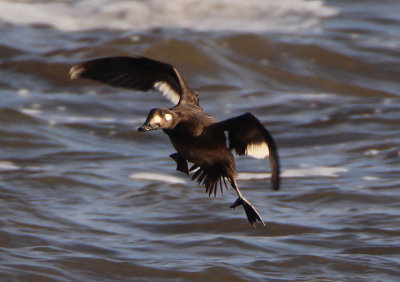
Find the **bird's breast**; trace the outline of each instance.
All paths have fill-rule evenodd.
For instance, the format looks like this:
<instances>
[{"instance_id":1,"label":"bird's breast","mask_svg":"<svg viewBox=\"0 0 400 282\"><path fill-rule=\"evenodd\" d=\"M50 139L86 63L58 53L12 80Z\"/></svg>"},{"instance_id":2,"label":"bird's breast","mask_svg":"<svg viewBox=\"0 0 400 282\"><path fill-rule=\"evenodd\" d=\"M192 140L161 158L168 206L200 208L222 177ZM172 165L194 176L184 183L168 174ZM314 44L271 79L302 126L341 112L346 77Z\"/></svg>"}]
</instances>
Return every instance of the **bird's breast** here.
<instances>
[{"instance_id":1,"label":"bird's breast","mask_svg":"<svg viewBox=\"0 0 400 282\"><path fill-rule=\"evenodd\" d=\"M179 134L168 134L170 138L172 144L178 153L184 158L190 162L196 164L200 166L210 166L218 162L228 163L233 161L233 157L230 151L226 146L225 139L225 135L219 136L208 134L202 134L195 136L189 133L180 132Z\"/></svg>"}]
</instances>

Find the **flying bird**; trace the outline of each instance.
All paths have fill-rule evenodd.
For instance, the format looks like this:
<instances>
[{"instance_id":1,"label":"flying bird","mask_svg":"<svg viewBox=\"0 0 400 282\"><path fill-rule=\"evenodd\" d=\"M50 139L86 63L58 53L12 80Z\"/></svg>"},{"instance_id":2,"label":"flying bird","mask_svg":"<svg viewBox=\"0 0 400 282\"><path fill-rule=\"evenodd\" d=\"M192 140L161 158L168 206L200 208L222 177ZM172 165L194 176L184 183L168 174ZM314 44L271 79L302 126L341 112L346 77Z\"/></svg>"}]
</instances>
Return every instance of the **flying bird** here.
<instances>
[{"instance_id":1,"label":"flying bird","mask_svg":"<svg viewBox=\"0 0 400 282\"><path fill-rule=\"evenodd\" d=\"M227 181L235 190L239 198L229 207L234 208L242 206L253 229L257 221L265 224L255 207L242 194L237 183L237 174L234 157L231 151L234 150L239 155L247 155L259 159L269 158L271 170L271 180L273 190L278 190L280 186L280 168L277 147L273 138L269 132L253 114L247 113L221 121L218 121L203 111L199 104L198 94L188 86L179 72L174 66L148 58L139 56L140 57L108 57L91 60L74 65L70 70L70 79L89 79L108 84L112 86L144 91L157 90L172 102L175 106L171 108L156 108L151 110L143 125L137 129L142 132L161 129L167 134L176 152L170 155L177 165L176 169L188 175L193 171L192 180L197 180L199 185L205 185L206 193L216 195L218 187L223 193L223 187L227 189ZM189 169L188 162L193 164Z\"/></svg>"}]
</instances>

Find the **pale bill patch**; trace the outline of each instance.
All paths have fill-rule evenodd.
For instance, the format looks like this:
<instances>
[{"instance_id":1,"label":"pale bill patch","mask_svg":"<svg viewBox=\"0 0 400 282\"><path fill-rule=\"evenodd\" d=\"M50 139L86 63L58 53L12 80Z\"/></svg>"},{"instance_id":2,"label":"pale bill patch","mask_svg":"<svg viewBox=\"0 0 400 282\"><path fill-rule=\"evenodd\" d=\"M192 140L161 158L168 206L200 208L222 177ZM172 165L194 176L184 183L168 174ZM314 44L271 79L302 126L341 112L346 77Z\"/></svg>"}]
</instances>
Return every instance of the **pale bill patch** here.
<instances>
[{"instance_id":1,"label":"pale bill patch","mask_svg":"<svg viewBox=\"0 0 400 282\"><path fill-rule=\"evenodd\" d=\"M269 156L269 151L268 144L264 142L263 143L251 144L249 144L246 148L245 154L258 159L263 159Z\"/></svg>"},{"instance_id":2,"label":"pale bill patch","mask_svg":"<svg viewBox=\"0 0 400 282\"><path fill-rule=\"evenodd\" d=\"M163 119L159 116L161 115L156 114L158 115L154 115L151 120L150 122L153 124L158 124L156 123L160 124L162 120Z\"/></svg>"},{"instance_id":3,"label":"pale bill patch","mask_svg":"<svg viewBox=\"0 0 400 282\"><path fill-rule=\"evenodd\" d=\"M168 83L162 81L158 81L153 84L154 88L161 92L163 96L164 96L168 99L173 103L176 104L178 103L180 99L180 95L170 87Z\"/></svg>"}]
</instances>

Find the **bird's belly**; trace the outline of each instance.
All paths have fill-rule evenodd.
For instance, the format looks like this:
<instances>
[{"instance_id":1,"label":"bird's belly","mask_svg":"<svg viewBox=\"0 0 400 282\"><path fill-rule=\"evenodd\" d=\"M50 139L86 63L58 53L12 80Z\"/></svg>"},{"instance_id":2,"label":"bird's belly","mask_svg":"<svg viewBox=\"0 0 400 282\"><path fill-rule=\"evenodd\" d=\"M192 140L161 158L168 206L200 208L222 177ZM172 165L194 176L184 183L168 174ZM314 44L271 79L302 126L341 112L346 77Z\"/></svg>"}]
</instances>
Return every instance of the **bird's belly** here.
<instances>
[{"instance_id":1,"label":"bird's belly","mask_svg":"<svg viewBox=\"0 0 400 282\"><path fill-rule=\"evenodd\" d=\"M211 166L217 163L228 163L233 161L233 157L231 153L224 143L216 142L207 142L207 140L198 140L194 139L187 142L180 142L180 140L171 140L174 147L181 156L190 162L202 167L206 167Z\"/></svg>"}]
</instances>

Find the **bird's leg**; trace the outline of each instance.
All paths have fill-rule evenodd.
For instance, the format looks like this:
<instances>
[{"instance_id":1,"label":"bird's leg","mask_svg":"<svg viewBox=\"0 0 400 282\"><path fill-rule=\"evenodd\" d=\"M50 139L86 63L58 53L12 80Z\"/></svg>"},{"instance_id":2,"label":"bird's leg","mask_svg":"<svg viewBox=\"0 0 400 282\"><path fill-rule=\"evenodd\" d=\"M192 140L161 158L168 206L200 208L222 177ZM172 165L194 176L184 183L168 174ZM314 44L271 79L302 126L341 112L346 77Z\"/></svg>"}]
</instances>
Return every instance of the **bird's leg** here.
<instances>
[{"instance_id":1,"label":"bird's leg","mask_svg":"<svg viewBox=\"0 0 400 282\"><path fill-rule=\"evenodd\" d=\"M178 153L174 153L169 156L176 162L177 166L176 170L180 171L188 175L189 175L189 171L188 167L187 160L184 158Z\"/></svg>"},{"instance_id":2,"label":"bird's leg","mask_svg":"<svg viewBox=\"0 0 400 282\"><path fill-rule=\"evenodd\" d=\"M235 209L238 205L242 205L244 209L247 216L248 220L254 229L257 221L260 221L265 227L265 224L255 207L242 195L237 184L235 180L231 180L231 184L232 186L236 191L238 195L238 197L236 201L229 207Z\"/></svg>"}]
</instances>

